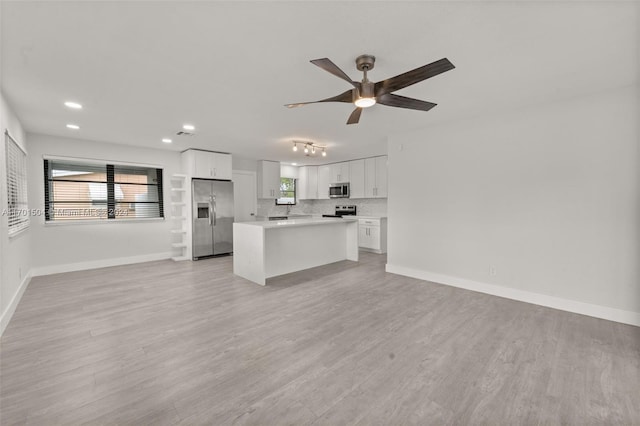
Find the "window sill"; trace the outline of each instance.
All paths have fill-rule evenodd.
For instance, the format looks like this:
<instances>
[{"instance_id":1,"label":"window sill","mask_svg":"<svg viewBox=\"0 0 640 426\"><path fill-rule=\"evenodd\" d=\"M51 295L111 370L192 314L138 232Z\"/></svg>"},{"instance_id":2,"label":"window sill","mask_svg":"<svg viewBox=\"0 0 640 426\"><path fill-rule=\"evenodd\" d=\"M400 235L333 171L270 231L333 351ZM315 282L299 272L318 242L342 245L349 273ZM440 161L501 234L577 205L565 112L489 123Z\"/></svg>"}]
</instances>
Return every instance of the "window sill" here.
<instances>
[{"instance_id":1,"label":"window sill","mask_svg":"<svg viewBox=\"0 0 640 426\"><path fill-rule=\"evenodd\" d=\"M165 218L140 218L136 219L119 219L87 220L72 220L50 221L45 221L44 223L46 227L51 226L55 227L58 226L81 225L113 224L116 223L136 223L161 222L165 221Z\"/></svg>"}]
</instances>

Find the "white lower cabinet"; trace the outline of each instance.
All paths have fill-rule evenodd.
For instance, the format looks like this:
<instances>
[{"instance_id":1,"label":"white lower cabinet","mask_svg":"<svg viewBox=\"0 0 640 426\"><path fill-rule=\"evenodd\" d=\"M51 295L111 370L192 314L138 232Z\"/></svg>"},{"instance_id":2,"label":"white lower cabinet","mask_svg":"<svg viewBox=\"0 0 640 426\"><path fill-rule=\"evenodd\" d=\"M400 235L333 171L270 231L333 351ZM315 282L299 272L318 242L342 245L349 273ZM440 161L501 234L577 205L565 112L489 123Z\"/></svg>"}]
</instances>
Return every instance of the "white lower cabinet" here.
<instances>
[{"instance_id":1,"label":"white lower cabinet","mask_svg":"<svg viewBox=\"0 0 640 426\"><path fill-rule=\"evenodd\" d=\"M387 222L386 218L363 218L359 219L359 245L360 249L377 253L386 253L387 249Z\"/></svg>"}]
</instances>

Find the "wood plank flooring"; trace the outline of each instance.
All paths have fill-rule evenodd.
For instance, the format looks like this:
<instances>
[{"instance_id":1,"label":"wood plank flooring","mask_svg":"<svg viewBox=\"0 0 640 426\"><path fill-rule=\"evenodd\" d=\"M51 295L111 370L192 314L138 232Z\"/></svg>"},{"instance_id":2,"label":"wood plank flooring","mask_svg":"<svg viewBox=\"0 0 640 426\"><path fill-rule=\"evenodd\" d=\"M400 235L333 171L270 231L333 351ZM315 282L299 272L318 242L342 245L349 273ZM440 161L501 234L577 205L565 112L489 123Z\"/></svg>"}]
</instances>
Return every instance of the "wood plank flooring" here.
<instances>
[{"instance_id":1,"label":"wood plank flooring","mask_svg":"<svg viewBox=\"0 0 640 426\"><path fill-rule=\"evenodd\" d=\"M170 425L181 424L340 425L465 424L640 424L640 328L619 324L385 273L385 256L361 252L360 263L346 261L273 279L264 288L232 275L232 257L177 263L163 261L33 278L0 344L0 421L1 425L100 424Z\"/></svg>"}]
</instances>

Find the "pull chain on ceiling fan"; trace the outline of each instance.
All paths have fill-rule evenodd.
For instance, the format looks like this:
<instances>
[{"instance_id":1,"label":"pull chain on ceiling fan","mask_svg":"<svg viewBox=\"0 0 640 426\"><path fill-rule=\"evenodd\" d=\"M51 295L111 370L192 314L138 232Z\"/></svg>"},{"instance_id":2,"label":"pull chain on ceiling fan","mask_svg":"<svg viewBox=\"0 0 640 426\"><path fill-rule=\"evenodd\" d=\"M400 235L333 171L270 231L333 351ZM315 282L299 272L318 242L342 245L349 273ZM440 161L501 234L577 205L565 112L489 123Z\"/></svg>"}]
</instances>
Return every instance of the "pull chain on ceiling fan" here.
<instances>
[{"instance_id":1,"label":"pull chain on ceiling fan","mask_svg":"<svg viewBox=\"0 0 640 426\"><path fill-rule=\"evenodd\" d=\"M375 83L368 80L367 72L374 68L375 57L371 55L361 55L355 60L357 69L363 72L363 78L361 82L354 81L343 71L328 58L315 59L310 62L328 72L350 83L354 88L332 97L317 101L290 104L284 105L290 109L308 104L324 102L336 102L353 103L356 107L348 119L347 124L358 124L363 108L371 107L377 103L387 106L427 111L436 106L437 104L393 94L391 93L409 86L455 68L455 67L446 57L434 62L385 80Z\"/></svg>"}]
</instances>

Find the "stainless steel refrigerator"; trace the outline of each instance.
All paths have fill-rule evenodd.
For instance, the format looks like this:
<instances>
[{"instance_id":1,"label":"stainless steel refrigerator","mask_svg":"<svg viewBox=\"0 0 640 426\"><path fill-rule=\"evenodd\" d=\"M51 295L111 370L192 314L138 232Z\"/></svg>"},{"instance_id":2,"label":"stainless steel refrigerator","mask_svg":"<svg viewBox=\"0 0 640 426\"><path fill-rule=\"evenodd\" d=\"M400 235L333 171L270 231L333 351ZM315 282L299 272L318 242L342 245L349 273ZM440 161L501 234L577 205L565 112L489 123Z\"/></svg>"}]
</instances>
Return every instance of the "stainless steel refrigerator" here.
<instances>
[{"instance_id":1,"label":"stainless steel refrigerator","mask_svg":"<svg viewBox=\"0 0 640 426\"><path fill-rule=\"evenodd\" d=\"M233 182L229 181L198 179L192 179L193 207L193 261L203 257L226 254L233 253L234 194L233 189Z\"/></svg>"}]
</instances>

